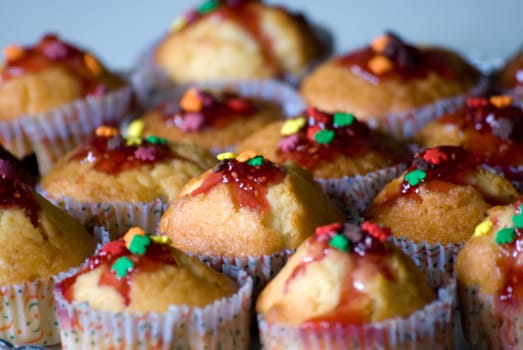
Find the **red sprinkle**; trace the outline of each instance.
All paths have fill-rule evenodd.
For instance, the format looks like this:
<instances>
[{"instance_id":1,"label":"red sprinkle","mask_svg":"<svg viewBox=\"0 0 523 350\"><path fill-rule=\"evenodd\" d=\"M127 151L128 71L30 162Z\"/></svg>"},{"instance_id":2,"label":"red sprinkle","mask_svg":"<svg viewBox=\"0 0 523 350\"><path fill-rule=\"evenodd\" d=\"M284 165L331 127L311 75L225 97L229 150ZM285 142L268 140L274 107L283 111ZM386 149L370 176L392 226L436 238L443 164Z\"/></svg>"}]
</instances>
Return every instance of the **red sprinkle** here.
<instances>
[{"instance_id":1,"label":"red sprinkle","mask_svg":"<svg viewBox=\"0 0 523 350\"><path fill-rule=\"evenodd\" d=\"M102 249L102 251L109 255L113 255L118 256L124 253L127 249L123 240L117 240L107 243Z\"/></svg>"},{"instance_id":2,"label":"red sprinkle","mask_svg":"<svg viewBox=\"0 0 523 350\"><path fill-rule=\"evenodd\" d=\"M489 102L486 98L468 98L466 101L466 105L469 107L484 107L488 106Z\"/></svg>"},{"instance_id":3,"label":"red sprinkle","mask_svg":"<svg viewBox=\"0 0 523 350\"><path fill-rule=\"evenodd\" d=\"M333 223L326 225L317 227L315 231L315 233L317 236L321 236L338 232L342 227L340 223Z\"/></svg>"},{"instance_id":4,"label":"red sprinkle","mask_svg":"<svg viewBox=\"0 0 523 350\"><path fill-rule=\"evenodd\" d=\"M423 157L423 159L429 163L437 165L444 161L448 159L446 154L439 149L437 148L432 148L434 149L429 149L425 150Z\"/></svg>"},{"instance_id":5,"label":"red sprinkle","mask_svg":"<svg viewBox=\"0 0 523 350\"><path fill-rule=\"evenodd\" d=\"M327 123L329 120L330 119L328 114L324 113L317 109L313 107L309 107L307 111L308 115L312 117L317 123Z\"/></svg>"},{"instance_id":6,"label":"red sprinkle","mask_svg":"<svg viewBox=\"0 0 523 350\"><path fill-rule=\"evenodd\" d=\"M315 141L315 139L314 137L316 134L321 128L317 125L313 126L312 126L307 129L307 138L311 140L311 141Z\"/></svg>"},{"instance_id":7,"label":"red sprinkle","mask_svg":"<svg viewBox=\"0 0 523 350\"><path fill-rule=\"evenodd\" d=\"M379 225L375 223L373 223L369 221L366 221L361 225L361 229L365 231L370 235L378 239L382 242L384 242L390 235L390 229L382 227Z\"/></svg>"}]
</instances>

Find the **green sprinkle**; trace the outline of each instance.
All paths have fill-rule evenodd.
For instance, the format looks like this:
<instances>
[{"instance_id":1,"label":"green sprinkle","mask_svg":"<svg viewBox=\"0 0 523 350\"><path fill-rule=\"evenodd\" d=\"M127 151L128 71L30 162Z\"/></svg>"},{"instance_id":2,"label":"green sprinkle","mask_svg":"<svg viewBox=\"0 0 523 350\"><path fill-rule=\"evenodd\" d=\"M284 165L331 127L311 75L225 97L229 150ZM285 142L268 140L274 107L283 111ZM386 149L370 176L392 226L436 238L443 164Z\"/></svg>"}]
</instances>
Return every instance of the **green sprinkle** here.
<instances>
[{"instance_id":1,"label":"green sprinkle","mask_svg":"<svg viewBox=\"0 0 523 350\"><path fill-rule=\"evenodd\" d=\"M247 164L251 166L260 166L262 165L264 161L264 157L262 155L258 155L252 158L247 161Z\"/></svg>"},{"instance_id":2,"label":"green sprinkle","mask_svg":"<svg viewBox=\"0 0 523 350\"><path fill-rule=\"evenodd\" d=\"M425 171L419 169L415 169L405 175L405 178L409 184L409 185L414 186L418 185L420 183L425 179L427 175Z\"/></svg>"},{"instance_id":3,"label":"green sprinkle","mask_svg":"<svg viewBox=\"0 0 523 350\"><path fill-rule=\"evenodd\" d=\"M166 144L167 142L168 141L164 138L151 135L146 137L146 141L152 144Z\"/></svg>"},{"instance_id":4,"label":"green sprinkle","mask_svg":"<svg viewBox=\"0 0 523 350\"><path fill-rule=\"evenodd\" d=\"M124 256L122 256L115 261L111 268L114 272L115 271L118 277L121 278L125 277L129 271L134 265L134 264L128 257Z\"/></svg>"},{"instance_id":5,"label":"green sprinkle","mask_svg":"<svg viewBox=\"0 0 523 350\"><path fill-rule=\"evenodd\" d=\"M217 0L208 0L199 6L198 11L201 14L205 14L213 11L218 7L219 3Z\"/></svg>"},{"instance_id":6,"label":"green sprinkle","mask_svg":"<svg viewBox=\"0 0 523 350\"><path fill-rule=\"evenodd\" d=\"M350 246L350 241L346 237L341 234L337 234L333 236L329 242L329 245L341 251L347 252L349 250Z\"/></svg>"},{"instance_id":7,"label":"green sprinkle","mask_svg":"<svg viewBox=\"0 0 523 350\"><path fill-rule=\"evenodd\" d=\"M518 214L520 215L514 215L512 218L514 225L517 228L523 228L523 214Z\"/></svg>"},{"instance_id":8,"label":"green sprinkle","mask_svg":"<svg viewBox=\"0 0 523 350\"><path fill-rule=\"evenodd\" d=\"M514 228L505 228L503 229L502 229L496 233L495 242L497 244L508 244L513 242L515 237Z\"/></svg>"},{"instance_id":9,"label":"green sprinkle","mask_svg":"<svg viewBox=\"0 0 523 350\"><path fill-rule=\"evenodd\" d=\"M140 235L138 234L133 237L133 238L130 244L129 249L131 253L141 255L145 254L147 247L151 244L151 240L148 236L144 235Z\"/></svg>"},{"instance_id":10,"label":"green sprinkle","mask_svg":"<svg viewBox=\"0 0 523 350\"><path fill-rule=\"evenodd\" d=\"M330 130L319 130L314 136L314 140L319 144L328 144L332 142L334 138L335 134L334 131Z\"/></svg>"},{"instance_id":11,"label":"green sprinkle","mask_svg":"<svg viewBox=\"0 0 523 350\"><path fill-rule=\"evenodd\" d=\"M337 127L346 127L352 125L355 119L354 114L350 113L341 113L339 112L334 114L334 125Z\"/></svg>"}]
</instances>

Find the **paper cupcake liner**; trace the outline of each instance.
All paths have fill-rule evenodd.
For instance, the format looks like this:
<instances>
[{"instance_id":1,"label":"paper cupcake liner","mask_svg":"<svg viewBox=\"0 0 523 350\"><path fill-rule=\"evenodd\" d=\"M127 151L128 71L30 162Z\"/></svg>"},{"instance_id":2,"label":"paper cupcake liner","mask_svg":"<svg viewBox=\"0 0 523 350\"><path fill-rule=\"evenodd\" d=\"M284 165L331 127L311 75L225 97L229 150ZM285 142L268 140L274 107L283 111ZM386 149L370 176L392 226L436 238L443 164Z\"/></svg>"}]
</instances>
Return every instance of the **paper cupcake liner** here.
<instances>
[{"instance_id":1,"label":"paper cupcake liner","mask_svg":"<svg viewBox=\"0 0 523 350\"><path fill-rule=\"evenodd\" d=\"M240 257L232 257L205 255L200 255L188 253L188 254L196 256L199 260L215 270L220 272L229 271L237 273L243 271L253 278L253 299L254 301L261 291L283 267L295 250L287 249L269 255Z\"/></svg>"},{"instance_id":2,"label":"paper cupcake liner","mask_svg":"<svg viewBox=\"0 0 523 350\"><path fill-rule=\"evenodd\" d=\"M24 130L24 125L26 125L28 117L21 117L11 121L6 121L0 122L0 144L7 150L12 154L19 159L21 159L33 153L31 143L26 134Z\"/></svg>"},{"instance_id":3,"label":"paper cupcake liner","mask_svg":"<svg viewBox=\"0 0 523 350\"><path fill-rule=\"evenodd\" d=\"M478 83L469 93L458 96L440 100L434 103L415 109L404 112L392 113L384 117L374 117L366 120L367 124L372 128L377 128L385 131L400 139L409 139L426 124L440 116L454 111L463 106L466 100L469 96L480 95L488 88L488 80L484 77Z\"/></svg>"},{"instance_id":4,"label":"paper cupcake liner","mask_svg":"<svg viewBox=\"0 0 523 350\"><path fill-rule=\"evenodd\" d=\"M108 230L112 239L118 238L134 226L139 226L147 232L154 232L159 221L162 215L169 205L159 199L148 203L114 202L103 202L93 203L78 201L69 197L55 198L47 194L41 187L36 187L39 193L55 205L65 210L68 214L77 219L86 227L101 226Z\"/></svg>"},{"instance_id":5,"label":"paper cupcake liner","mask_svg":"<svg viewBox=\"0 0 523 350\"><path fill-rule=\"evenodd\" d=\"M233 296L218 300L213 303L202 308L195 307L171 305L167 311L163 313L150 312L144 313L129 313L121 312L117 313L93 309L87 302L77 302L69 303L58 289L54 291L63 349L136 349L247 349L249 344L249 327L252 285L252 280L246 273L241 273L236 277L240 288Z\"/></svg>"},{"instance_id":6,"label":"paper cupcake liner","mask_svg":"<svg viewBox=\"0 0 523 350\"><path fill-rule=\"evenodd\" d=\"M501 307L495 296L482 294L476 286L471 288L460 288L459 292L460 296L461 317L464 334L471 346L471 349L478 350L495 350L520 349L523 342L523 321L521 315L521 308L515 305L511 305L507 307Z\"/></svg>"},{"instance_id":7,"label":"paper cupcake liner","mask_svg":"<svg viewBox=\"0 0 523 350\"><path fill-rule=\"evenodd\" d=\"M29 117L24 119L23 129L30 141L38 162L40 173L45 174L60 157L69 150L85 142L92 137L96 128L105 123L119 125L131 110L133 103L133 95L131 86L127 86L118 90L108 93L101 97L89 96L35 117Z\"/></svg>"},{"instance_id":8,"label":"paper cupcake liner","mask_svg":"<svg viewBox=\"0 0 523 350\"><path fill-rule=\"evenodd\" d=\"M456 281L440 270L429 270L427 274L432 285L439 288L437 300L427 305L422 309L405 318L399 318L363 325L331 325L323 324L316 328L307 328L268 324L261 315L258 315L261 342L264 349L328 349L332 350L393 349L409 349L413 350L430 349L452 349L454 338L453 310L456 300Z\"/></svg>"}]
</instances>

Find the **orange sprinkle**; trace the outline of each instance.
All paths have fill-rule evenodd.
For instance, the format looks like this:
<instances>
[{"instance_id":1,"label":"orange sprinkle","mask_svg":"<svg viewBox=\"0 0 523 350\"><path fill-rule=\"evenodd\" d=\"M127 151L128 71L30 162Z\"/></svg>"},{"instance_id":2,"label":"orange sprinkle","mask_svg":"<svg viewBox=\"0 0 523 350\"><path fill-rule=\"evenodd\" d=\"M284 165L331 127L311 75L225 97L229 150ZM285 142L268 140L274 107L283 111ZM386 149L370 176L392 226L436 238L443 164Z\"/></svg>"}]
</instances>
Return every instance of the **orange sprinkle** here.
<instances>
[{"instance_id":1,"label":"orange sprinkle","mask_svg":"<svg viewBox=\"0 0 523 350\"><path fill-rule=\"evenodd\" d=\"M23 47L16 45L12 45L4 48L3 53L4 56L7 61L14 61L18 59L23 57L25 54L25 50Z\"/></svg>"},{"instance_id":2,"label":"orange sprinkle","mask_svg":"<svg viewBox=\"0 0 523 350\"><path fill-rule=\"evenodd\" d=\"M383 35L372 41L371 46L375 51L379 53L383 52L389 41L390 40L388 36L387 35Z\"/></svg>"},{"instance_id":3,"label":"orange sprinkle","mask_svg":"<svg viewBox=\"0 0 523 350\"><path fill-rule=\"evenodd\" d=\"M203 106L202 101L198 94L197 90L193 88L187 90L180 101L180 104L181 108L188 112L200 112Z\"/></svg>"},{"instance_id":4,"label":"orange sprinkle","mask_svg":"<svg viewBox=\"0 0 523 350\"><path fill-rule=\"evenodd\" d=\"M138 227L131 227L124 236L123 238L127 247L129 248L130 244L135 235L143 235L146 233L145 232L142 228Z\"/></svg>"},{"instance_id":5,"label":"orange sprinkle","mask_svg":"<svg viewBox=\"0 0 523 350\"><path fill-rule=\"evenodd\" d=\"M241 152L236 158L239 162L243 162L247 161L252 158L256 157L257 153L253 150L248 150Z\"/></svg>"},{"instance_id":6,"label":"orange sprinkle","mask_svg":"<svg viewBox=\"0 0 523 350\"><path fill-rule=\"evenodd\" d=\"M394 65L394 64L391 60L386 57L382 55L377 55L368 62L368 67L371 71L373 73L377 75L380 75L385 73L393 69Z\"/></svg>"},{"instance_id":7,"label":"orange sprinkle","mask_svg":"<svg viewBox=\"0 0 523 350\"><path fill-rule=\"evenodd\" d=\"M102 68L100 64L96 58L91 54L90 53L86 53L83 57L84 61L85 64L90 71L96 76L100 75L101 71L102 73Z\"/></svg>"},{"instance_id":8,"label":"orange sprinkle","mask_svg":"<svg viewBox=\"0 0 523 350\"><path fill-rule=\"evenodd\" d=\"M491 96L489 100L491 104L499 108L507 107L511 105L513 101L512 97L505 95L501 95L497 96Z\"/></svg>"},{"instance_id":9,"label":"orange sprinkle","mask_svg":"<svg viewBox=\"0 0 523 350\"><path fill-rule=\"evenodd\" d=\"M96 135L98 136L105 137L109 138L118 135L118 129L108 126L101 126L96 129Z\"/></svg>"}]
</instances>

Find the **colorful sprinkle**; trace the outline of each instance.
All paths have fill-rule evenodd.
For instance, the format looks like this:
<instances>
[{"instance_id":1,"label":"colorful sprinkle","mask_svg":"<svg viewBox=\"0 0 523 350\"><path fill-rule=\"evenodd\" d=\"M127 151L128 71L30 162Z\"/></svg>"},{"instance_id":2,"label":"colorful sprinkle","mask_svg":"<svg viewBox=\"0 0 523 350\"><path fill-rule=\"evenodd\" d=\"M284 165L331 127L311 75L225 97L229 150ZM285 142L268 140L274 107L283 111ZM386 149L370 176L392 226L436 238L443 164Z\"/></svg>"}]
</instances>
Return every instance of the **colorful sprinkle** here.
<instances>
[{"instance_id":1,"label":"colorful sprinkle","mask_svg":"<svg viewBox=\"0 0 523 350\"><path fill-rule=\"evenodd\" d=\"M332 142L336 133L332 130L319 130L314 136L314 140L319 144L328 144Z\"/></svg>"},{"instance_id":2,"label":"colorful sprinkle","mask_svg":"<svg viewBox=\"0 0 523 350\"><path fill-rule=\"evenodd\" d=\"M523 228L523 214L518 214L520 215L514 215L512 218L514 225L514 227L519 228Z\"/></svg>"},{"instance_id":3,"label":"colorful sprinkle","mask_svg":"<svg viewBox=\"0 0 523 350\"><path fill-rule=\"evenodd\" d=\"M96 136L104 137L109 138L113 137L119 134L118 129L113 127L107 126L101 126L96 129Z\"/></svg>"},{"instance_id":4,"label":"colorful sprinkle","mask_svg":"<svg viewBox=\"0 0 523 350\"><path fill-rule=\"evenodd\" d=\"M208 0L199 6L198 11L201 14L206 14L213 11L217 8L219 4L218 0Z\"/></svg>"},{"instance_id":5,"label":"colorful sprinkle","mask_svg":"<svg viewBox=\"0 0 523 350\"><path fill-rule=\"evenodd\" d=\"M117 256L125 252L126 248L125 242L121 240L115 240L117 241L112 241L103 246L102 251L106 253L106 254L115 255Z\"/></svg>"},{"instance_id":6,"label":"colorful sprinkle","mask_svg":"<svg viewBox=\"0 0 523 350\"><path fill-rule=\"evenodd\" d=\"M330 239L329 244L330 246L337 249L341 251L347 252L350 248L350 242L348 238L341 234L336 234Z\"/></svg>"},{"instance_id":7,"label":"colorful sprinkle","mask_svg":"<svg viewBox=\"0 0 523 350\"><path fill-rule=\"evenodd\" d=\"M507 107L511 105L513 101L512 97L505 95L500 95L498 96L491 96L489 100L491 104L498 108L502 108Z\"/></svg>"},{"instance_id":8,"label":"colorful sprinkle","mask_svg":"<svg viewBox=\"0 0 523 350\"><path fill-rule=\"evenodd\" d=\"M466 105L469 107L473 108L474 107L484 107L488 106L489 102L487 99L483 98L468 98L466 101Z\"/></svg>"},{"instance_id":9,"label":"colorful sprinkle","mask_svg":"<svg viewBox=\"0 0 523 350\"><path fill-rule=\"evenodd\" d=\"M257 156L257 153L253 150L248 150L241 152L236 158L239 162L243 162L248 161L248 160Z\"/></svg>"},{"instance_id":10,"label":"colorful sprinkle","mask_svg":"<svg viewBox=\"0 0 523 350\"><path fill-rule=\"evenodd\" d=\"M137 119L130 123L126 130L126 135L129 136L137 137L141 137L142 134L145 127L145 123L141 120Z\"/></svg>"},{"instance_id":11,"label":"colorful sprinkle","mask_svg":"<svg viewBox=\"0 0 523 350\"><path fill-rule=\"evenodd\" d=\"M315 234L319 236L327 234L339 232L341 230L342 226L340 223L333 223L331 224L325 225L317 227L315 231Z\"/></svg>"},{"instance_id":12,"label":"colorful sprinkle","mask_svg":"<svg viewBox=\"0 0 523 350\"><path fill-rule=\"evenodd\" d=\"M184 111L191 112L199 112L202 110L203 106L203 102L201 98L200 97L199 91L195 88L191 88L186 91L182 97L180 101L180 106Z\"/></svg>"},{"instance_id":13,"label":"colorful sprinkle","mask_svg":"<svg viewBox=\"0 0 523 350\"><path fill-rule=\"evenodd\" d=\"M134 155L136 159L148 162L152 162L156 160L157 158L157 153L156 149L152 146L140 146L140 147L136 149Z\"/></svg>"},{"instance_id":14,"label":"colorful sprinkle","mask_svg":"<svg viewBox=\"0 0 523 350\"><path fill-rule=\"evenodd\" d=\"M485 235L489 233L493 226L492 222L489 220L484 220L484 221L477 225L474 231L474 236L476 237L480 237Z\"/></svg>"},{"instance_id":15,"label":"colorful sprinkle","mask_svg":"<svg viewBox=\"0 0 523 350\"><path fill-rule=\"evenodd\" d=\"M423 159L427 162L435 165L439 164L443 161L447 160L448 159L446 154L439 149L436 148L432 149L426 149L423 155Z\"/></svg>"},{"instance_id":16,"label":"colorful sprinkle","mask_svg":"<svg viewBox=\"0 0 523 350\"><path fill-rule=\"evenodd\" d=\"M233 159L237 157L237 155L235 153L231 152L225 152L217 155L217 159L221 161L224 160L229 159Z\"/></svg>"},{"instance_id":17,"label":"colorful sprinkle","mask_svg":"<svg viewBox=\"0 0 523 350\"><path fill-rule=\"evenodd\" d=\"M129 246L129 248L130 252L134 254L141 255L145 254L147 247L151 244L151 240L148 236L144 235L135 235L132 240Z\"/></svg>"},{"instance_id":18,"label":"colorful sprinkle","mask_svg":"<svg viewBox=\"0 0 523 350\"><path fill-rule=\"evenodd\" d=\"M164 244L169 245L173 242L172 241L168 236L162 235L160 236L150 236L150 239L154 242L158 244Z\"/></svg>"},{"instance_id":19,"label":"colorful sprinkle","mask_svg":"<svg viewBox=\"0 0 523 350\"><path fill-rule=\"evenodd\" d=\"M88 53L87 53L83 55L84 62L85 64L91 73L96 76L100 75L102 71L102 67L98 61L92 54Z\"/></svg>"},{"instance_id":20,"label":"colorful sprinkle","mask_svg":"<svg viewBox=\"0 0 523 350\"><path fill-rule=\"evenodd\" d=\"M184 114L183 122L180 126L180 130L184 132L192 132L197 131L202 129L205 124L205 119L203 113L188 112Z\"/></svg>"},{"instance_id":21,"label":"colorful sprinkle","mask_svg":"<svg viewBox=\"0 0 523 350\"><path fill-rule=\"evenodd\" d=\"M312 117L317 123L326 123L328 122L330 118L329 114L323 112L315 108L311 107L309 108L308 108L307 112L311 118Z\"/></svg>"},{"instance_id":22,"label":"colorful sprinkle","mask_svg":"<svg viewBox=\"0 0 523 350\"><path fill-rule=\"evenodd\" d=\"M288 135L296 134L306 123L306 119L303 117L298 117L300 118L296 118L288 120L284 123L279 133L283 136L290 136Z\"/></svg>"},{"instance_id":23,"label":"colorful sprinkle","mask_svg":"<svg viewBox=\"0 0 523 350\"><path fill-rule=\"evenodd\" d=\"M262 155L258 155L252 158L247 161L247 164L251 166L260 166L262 165L264 161L264 157Z\"/></svg>"},{"instance_id":24,"label":"colorful sprinkle","mask_svg":"<svg viewBox=\"0 0 523 350\"><path fill-rule=\"evenodd\" d=\"M385 73L393 69L394 65L394 63L388 58L382 55L378 55L374 57L368 62L368 67L371 72L377 75L380 75Z\"/></svg>"},{"instance_id":25,"label":"colorful sprinkle","mask_svg":"<svg viewBox=\"0 0 523 350\"><path fill-rule=\"evenodd\" d=\"M23 57L26 53L24 48L20 46L16 45L12 45L4 48L3 52L4 58L5 56L6 61L14 61Z\"/></svg>"},{"instance_id":26,"label":"colorful sprinkle","mask_svg":"<svg viewBox=\"0 0 523 350\"><path fill-rule=\"evenodd\" d=\"M410 186L415 186L419 184L425 179L427 175L425 171L419 169L415 169L405 175L405 178Z\"/></svg>"},{"instance_id":27,"label":"colorful sprinkle","mask_svg":"<svg viewBox=\"0 0 523 350\"><path fill-rule=\"evenodd\" d=\"M315 136L318 131L322 129L317 125L315 125L313 126L308 127L306 132L307 134L307 138L312 141L315 141Z\"/></svg>"},{"instance_id":28,"label":"colorful sprinkle","mask_svg":"<svg viewBox=\"0 0 523 350\"><path fill-rule=\"evenodd\" d=\"M333 119L334 126L339 127L347 127L353 124L355 118L353 113L344 113L338 112L334 114L334 121Z\"/></svg>"},{"instance_id":29,"label":"colorful sprinkle","mask_svg":"<svg viewBox=\"0 0 523 350\"><path fill-rule=\"evenodd\" d=\"M151 135L146 137L146 141L151 144L160 144L162 145L167 144L167 140L164 138L156 136Z\"/></svg>"},{"instance_id":30,"label":"colorful sprinkle","mask_svg":"<svg viewBox=\"0 0 523 350\"><path fill-rule=\"evenodd\" d=\"M127 248L129 248L131 243L133 239L136 235L145 235L145 231L140 227L131 227L125 234L123 237L123 239Z\"/></svg>"},{"instance_id":31,"label":"colorful sprinkle","mask_svg":"<svg viewBox=\"0 0 523 350\"><path fill-rule=\"evenodd\" d=\"M69 50L67 46L62 42L58 40L57 40L45 44L45 45L42 49L43 52L46 57L51 60L59 60L66 59L69 53Z\"/></svg>"},{"instance_id":32,"label":"colorful sprinkle","mask_svg":"<svg viewBox=\"0 0 523 350\"><path fill-rule=\"evenodd\" d=\"M515 238L515 235L514 228L504 228L502 229L496 233L495 242L497 244L508 244L513 242Z\"/></svg>"},{"instance_id":33,"label":"colorful sprinkle","mask_svg":"<svg viewBox=\"0 0 523 350\"><path fill-rule=\"evenodd\" d=\"M368 234L382 242L386 241L387 239L390 235L390 231L389 229L385 227L381 227L379 224L373 223L369 221L365 221L361 226L361 229L367 232Z\"/></svg>"},{"instance_id":34,"label":"colorful sprinkle","mask_svg":"<svg viewBox=\"0 0 523 350\"><path fill-rule=\"evenodd\" d=\"M117 259L114 263L111 268L111 270L115 271L117 276L121 278L125 277L132 268L133 268L134 264L128 257L124 256L122 256Z\"/></svg>"},{"instance_id":35,"label":"colorful sprinkle","mask_svg":"<svg viewBox=\"0 0 523 350\"><path fill-rule=\"evenodd\" d=\"M300 136L298 134L294 134L286 137L281 138L278 143L278 148L282 150L284 152L289 152L295 149L298 145L300 140Z\"/></svg>"},{"instance_id":36,"label":"colorful sprinkle","mask_svg":"<svg viewBox=\"0 0 523 350\"><path fill-rule=\"evenodd\" d=\"M129 146L140 146L142 143L142 138L140 137L128 136L124 139L126 140L126 145Z\"/></svg>"},{"instance_id":37,"label":"colorful sprinkle","mask_svg":"<svg viewBox=\"0 0 523 350\"><path fill-rule=\"evenodd\" d=\"M383 35L379 37L373 40L373 41L371 44L371 46L374 50L375 51L379 53L383 52L390 40L389 36L387 35Z\"/></svg>"}]
</instances>

